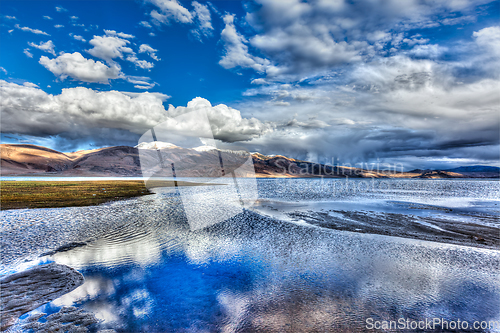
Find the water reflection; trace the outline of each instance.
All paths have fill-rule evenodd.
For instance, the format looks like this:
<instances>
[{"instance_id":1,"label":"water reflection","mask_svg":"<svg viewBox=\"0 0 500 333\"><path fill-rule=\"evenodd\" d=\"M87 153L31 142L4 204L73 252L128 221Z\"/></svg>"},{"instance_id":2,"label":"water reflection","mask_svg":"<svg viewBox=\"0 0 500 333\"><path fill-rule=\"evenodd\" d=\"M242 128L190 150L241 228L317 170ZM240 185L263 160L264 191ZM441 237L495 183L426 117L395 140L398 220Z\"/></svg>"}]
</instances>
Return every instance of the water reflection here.
<instances>
[{"instance_id":1,"label":"water reflection","mask_svg":"<svg viewBox=\"0 0 500 333\"><path fill-rule=\"evenodd\" d=\"M117 205L104 205L94 209L108 213L99 215L111 218L113 223L94 228L87 245L54 254L47 259L76 268L85 276L86 282L81 287L38 310L53 313L63 306L77 306L95 314L102 321L91 330L113 329L118 332L347 332L365 331L365 320L369 317L379 320L396 320L401 317L415 319L440 317L450 320L500 320L500 288L499 269L500 255L498 251L375 235L353 233L298 225L266 217L248 210L226 221L201 230L192 231L179 204L179 198L167 191L158 190L158 195L136 199ZM82 241L91 234L80 231Z\"/></svg>"},{"instance_id":2,"label":"water reflection","mask_svg":"<svg viewBox=\"0 0 500 333\"><path fill-rule=\"evenodd\" d=\"M126 331L164 332L169 331L243 331L302 332L362 330L367 317L394 320L403 317L418 319L424 317L440 317L465 320L499 320L500 287L498 276L498 252L424 243L380 236L365 237L357 234L338 234L315 229L306 231L247 213L245 220L255 219L254 225L240 225L238 219L209 232L189 233L184 238L176 236L177 246L165 247L159 256L149 246L160 242L137 242L133 252L155 254L145 257L130 255L128 264L123 264L123 257L131 250L123 243L123 251L112 264L111 257L120 251L115 248L105 260L80 267L87 281L83 286L54 303L58 306L80 304L104 321L102 327ZM101 244L53 256L56 261L68 264L82 263L86 252L96 260L95 252L107 253L108 246ZM174 235L180 230L168 230ZM265 235L258 231L268 230Z\"/></svg>"}]
</instances>

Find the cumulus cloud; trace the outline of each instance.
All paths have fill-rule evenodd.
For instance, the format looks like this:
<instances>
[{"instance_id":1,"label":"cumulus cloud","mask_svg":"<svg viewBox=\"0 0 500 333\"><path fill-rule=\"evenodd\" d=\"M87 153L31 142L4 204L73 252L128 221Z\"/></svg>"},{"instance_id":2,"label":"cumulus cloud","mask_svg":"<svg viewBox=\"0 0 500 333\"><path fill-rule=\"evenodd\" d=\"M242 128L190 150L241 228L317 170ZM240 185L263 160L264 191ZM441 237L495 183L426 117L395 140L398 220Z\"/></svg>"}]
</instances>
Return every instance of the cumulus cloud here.
<instances>
[{"instance_id":1,"label":"cumulus cloud","mask_svg":"<svg viewBox=\"0 0 500 333\"><path fill-rule=\"evenodd\" d=\"M156 92L148 92L148 96L153 96L164 102L170 98L172 97L170 96L162 93ZM140 97L143 93L129 92L122 91L121 93L134 98L136 97Z\"/></svg>"},{"instance_id":2,"label":"cumulus cloud","mask_svg":"<svg viewBox=\"0 0 500 333\"><path fill-rule=\"evenodd\" d=\"M38 88L39 86L31 82L25 82L24 81L23 86L29 87L33 87Z\"/></svg>"},{"instance_id":3,"label":"cumulus cloud","mask_svg":"<svg viewBox=\"0 0 500 333\"><path fill-rule=\"evenodd\" d=\"M473 37L475 38L478 45L482 47L486 50L493 56L500 57L500 26L493 26L491 27L485 28L473 33Z\"/></svg>"},{"instance_id":4,"label":"cumulus cloud","mask_svg":"<svg viewBox=\"0 0 500 333\"><path fill-rule=\"evenodd\" d=\"M228 14L224 16L225 29L222 30L221 37L224 47L225 53L219 63L224 68L229 69L238 67L245 68L251 68L260 73L273 73L276 69L268 59L261 58L250 54L247 45L248 42L243 35L237 32L234 22L234 15Z\"/></svg>"},{"instance_id":5,"label":"cumulus cloud","mask_svg":"<svg viewBox=\"0 0 500 333\"><path fill-rule=\"evenodd\" d=\"M39 49L45 52L50 53L55 56L56 55L54 49L55 46L51 40L48 41L44 43L42 42L39 43L41 44L37 44L30 42L27 43L32 47Z\"/></svg>"},{"instance_id":6,"label":"cumulus cloud","mask_svg":"<svg viewBox=\"0 0 500 333\"><path fill-rule=\"evenodd\" d=\"M117 32L114 30L108 30L104 29L105 34L109 36L117 36L122 38L131 39L135 38L135 36L121 32Z\"/></svg>"},{"instance_id":7,"label":"cumulus cloud","mask_svg":"<svg viewBox=\"0 0 500 333\"><path fill-rule=\"evenodd\" d=\"M262 78L256 78L258 79L253 79L251 82L251 84L258 85L265 85L269 83L264 79Z\"/></svg>"},{"instance_id":8,"label":"cumulus cloud","mask_svg":"<svg viewBox=\"0 0 500 333\"><path fill-rule=\"evenodd\" d=\"M158 50L153 48L147 44L141 44L139 48L139 53L146 53L153 59L157 61L161 60L157 57L156 53Z\"/></svg>"},{"instance_id":9,"label":"cumulus cloud","mask_svg":"<svg viewBox=\"0 0 500 333\"><path fill-rule=\"evenodd\" d=\"M226 142L243 141L258 137L273 130L274 125L270 123L264 123L255 118L243 118L238 110L234 109L223 104L212 106L210 102L203 98L198 97L187 103L186 107L181 106L177 107L170 105L168 109L168 116L175 117L198 110L205 110L207 114L210 123L214 138ZM190 120L193 124L182 124L186 128L196 128L198 120L194 118Z\"/></svg>"},{"instance_id":10,"label":"cumulus cloud","mask_svg":"<svg viewBox=\"0 0 500 333\"><path fill-rule=\"evenodd\" d=\"M125 60L133 63L138 68L149 70L154 67L154 64L145 60L139 59L133 49L129 47L130 41L123 38L135 38L134 36L116 32L116 31L105 30L106 34L105 36L94 36L92 40L89 42L94 48L85 51L96 57L104 60L111 66L118 66L115 61L116 58ZM146 44L142 44L139 48L139 53L148 53L154 60L159 60L155 53L157 50Z\"/></svg>"},{"instance_id":11,"label":"cumulus cloud","mask_svg":"<svg viewBox=\"0 0 500 333\"><path fill-rule=\"evenodd\" d=\"M57 12L67 12L68 10L61 6L56 6L55 8Z\"/></svg>"},{"instance_id":12,"label":"cumulus cloud","mask_svg":"<svg viewBox=\"0 0 500 333\"><path fill-rule=\"evenodd\" d=\"M62 28L65 26L63 25L58 24L53 26L56 28Z\"/></svg>"},{"instance_id":13,"label":"cumulus cloud","mask_svg":"<svg viewBox=\"0 0 500 333\"><path fill-rule=\"evenodd\" d=\"M183 6L179 1L175 0L146 0L157 8L151 11L150 15L153 23L158 26L164 24L168 25L174 22L190 25L195 25L195 27L189 31L197 40L202 41L204 37L208 37L212 35L214 29L212 25L211 14L208 6L197 1L193 1L190 5L194 8L191 11ZM151 28L150 22L143 21L138 24L145 26L143 27ZM154 35L152 32L150 35Z\"/></svg>"},{"instance_id":14,"label":"cumulus cloud","mask_svg":"<svg viewBox=\"0 0 500 333\"><path fill-rule=\"evenodd\" d=\"M151 11L150 15L157 24L163 23L164 24L169 24L171 20L182 23L188 24L193 22L193 16L191 12L180 4L177 0L149 0L147 1L153 4L159 8L160 12L155 10Z\"/></svg>"},{"instance_id":15,"label":"cumulus cloud","mask_svg":"<svg viewBox=\"0 0 500 333\"><path fill-rule=\"evenodd\" d=\"M320 162L326 162L335 156L345 163L378 161L391 163L400 162L409 168L430 166L426 159L449 157L449 163L453 163L454 159L466 156L477 163L494 163L499 156L498 146L500 142L498 108L500 97L498 93L499 79L484 78L467 83L457 81L452 66L429 59L417 59L404 56L392 56L361 65L357 64L350 72L344 74L345 81L307 86L296 84L273 84L252 88L251 95L270 96L268 102L241 103L239 107L243 112L255 114L259 119L266 118L278 122L295 114L292 120L280 124L276 130L246 143L248 149L270 154L284 154L301 159L317 158ZM286 108L275 104L290 103ZM437 161L432 166L440 166Z\"/></svg>"},{"instance_id":16,"label":"cumulus cloud","mask_svg":"<svg viewBox=\"0 0 500 333\"><path fill-rule=\"evenodd\" d=\"M109 63L114 63L113 59L117 58L124 59L124 53L134 54L133 50L127 46L130 42L128 40L113 36L95 36L89 42L93 47L93 48L85 51L93 56L104 60Z\"/></svg>"},{"instance_id":17,"label":"cumulus cloud","mask_svg":"<svg viewBox=\"0 0 500 333\"><path fill-rule=\"evenodd\" d=\"M50 36L49 34L45 32L38 29L34 29L27 27L22 27L18 24L16 24L15 27L16 28L23 31L31 32L37 34L43 35Z\"/></svg>"},{"instance_id":18,"label":"cumulus cloud","mask_svg":"<svg viewBox=\"0 0 500 333\"><path fill-rule=\"evenodd\" d=\"M409 53L414 56L419 58L434 59L439 58L447 49L447 48L440 46L436 44L431 45L427 44L428 45L418 45L413 48Z\"/></svg>"},{"instance_id":19,"label":"cumulus cloud","mask_svg":"<svg viewBox=\"0 0 500 333\"><path fill-rule=\"evenodd\" d=\"M254 118L248 119L242 117L239 111L222 104L213 107L205 98L195 98L185 107L175 107L170 105L167 112L162 103L168 96L156 93L133 93L114 91L101 92L82 87L63 89L60 95L51 95L34 86L19 85L0 80L0 98L2 98L2 132L14 134L37 136L52 136L63 135L67 137L92 140L88 136L97 133L102 134L106 133L110 136L116 135L117 131L127 131L137 140L139 134L160 123L168 122L174 117L201 109L206 110L215 137L221 140L228 141L248 140L259 136L271 129L270 125L261 122ZM187 119L181 126L194 127L199 119ZM175 122L171 122L175 128Z\"/></svg>"},{"instance_id":20,"label":"cumulus cloud","mask_svg":"<svg viewBox=\"0 0 500 333\"><path fill-rule=\"evenodd\" d=\"M42 56L38 62L62 80L68 77L85 82L108 83L110 79L115 79L122 76L120 69L120 67L115 64L108 66L104 63L83 57L79 52L72 53L64 53L56 58L50 60L48 57Z\"/></svg>"},{"instance_id":21,"label":"cumulus cloud","mask_svg":"<svg viewBox=\"0 0 500 333\"><path fill-rule=\"evenodd\" d=\"M197 22L197 28L190 31L196 38L201 41L202 36L206 37L211 36L213 31L213 27L211 23L211 16L210 11L206 5L201 4L197 1L193 1L192 4L194 8L194 16Z\"/></svg>"},{"instance_id":22,"label":"cumulus cloud","mask_svg":"<svg viewBox=\"0 0 500 333\"><path fill-rule=\"evenodd\" d=\"M53 19L49 16L43 16L43 18L48 20L52 20Z\"/></svg>"},{"instance_id":23,"label":"cumulus cloud","mask_svg":"<svg viewBox=\"0 0 500 333\"><path fill-rule=\"evenodd\" d=\"M78 35L69 34L74 38L74 39L79 41L86 42L86 41L82 36Z\"/></svg>"},{"instance_id":24,"label":"cumulus cloud","mask_svg":"<svg viewBox=\"0 0 500 333\"><path fill-rule=\"evenodd\" d=\"M226 68L243 67L262 72L262 65L266 66L261 59L276 65L272 72L266 74L276 80L293 80L305 75L318 75L333 68L352 65L358 62L369 61L375 57L398 53L404 48L404 43L410 46L427 44L430 40L412 36L409 32L413 29L421 29L442 24L455 24L474 21L473 8L479 4L472 1L460 1L462 5L458 6L454 1L433 2L405 1L390 0L381 2L363 1L316 1L306 2L298 0L256 0L257 6L247 6L246 22L252 26L255 32L248 36L249 30L239 38L233 37L228 44L228 34L234 35L231 23L226 22L225 34L221 39L227 53L220 63ZM414 50L415 56L437 57L444 51L437 46L420 46ZM234 50L233 57L227 55L229 49ZM254 48L249 52L249 45ZM234 45L233 49L227 45ZM229 20L226 14L225 21ZM485 0L481 3L491 2Z\"/></svg>"},{"instance_id":25,"label":"cumulus cloud","mask_svg":"<svg viewBox=\"0 0 500 333\"><path fill-rule=\"evenodd\" d=\"M129 131L133 133L140 134L165 119L166 115L160 96L153 94L145 93L132 95L116 91L99 92L88 88L81 87L65 89L58 95L47 94L39 88L0 81L0 95L3 101L2 116L2 132L32 135L36 136L57 135L70 132L77 136L84 136L96 129L115 129Z\"/></svg>"},{"instance_id":26,"label":"cumulus cloud","mask_svg":"<svg viewBox=\"0 0 500 333\"><path fill-rule=\"evenodd\" d=\"M127 57L126 60L131 62L135 64L135 66L140 68L149 70L154 67L154 64L147 61L138 59L135 55L131 55Z\"/></svg>"}]
</instances>

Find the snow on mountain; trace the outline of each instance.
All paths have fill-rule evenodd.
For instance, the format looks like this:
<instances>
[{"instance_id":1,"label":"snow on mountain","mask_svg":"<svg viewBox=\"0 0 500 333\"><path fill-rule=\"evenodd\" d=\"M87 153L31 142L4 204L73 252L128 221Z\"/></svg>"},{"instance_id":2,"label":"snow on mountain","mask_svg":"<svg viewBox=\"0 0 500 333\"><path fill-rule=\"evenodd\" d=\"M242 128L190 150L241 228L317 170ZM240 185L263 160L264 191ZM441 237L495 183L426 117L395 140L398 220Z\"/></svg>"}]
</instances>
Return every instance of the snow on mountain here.
<instances>
[{"instance_id":1,"label":"snow on mountain","mask_svg":"<svg viewBox=\"0 0 500 333\"><path fill-rule=\"evenodd\" d=\"M217 148L213 146L203 145L205 146L201 146L193 148L195 150L199 152L204 152L208 151L217 150Z\"/></svg>"},{"instance_id":2,"label":"snow on mountain","mask_svg":"<svg viewBox=\"0 0 500 333\"><path fill-rule=\"evenodd\" d=\"M135 148L142 149L162 149L173 148L177 148L179 147L171 143L165 142L155 141L153 142L143 142L135 146Z\"/></svg>"}]
</instances>

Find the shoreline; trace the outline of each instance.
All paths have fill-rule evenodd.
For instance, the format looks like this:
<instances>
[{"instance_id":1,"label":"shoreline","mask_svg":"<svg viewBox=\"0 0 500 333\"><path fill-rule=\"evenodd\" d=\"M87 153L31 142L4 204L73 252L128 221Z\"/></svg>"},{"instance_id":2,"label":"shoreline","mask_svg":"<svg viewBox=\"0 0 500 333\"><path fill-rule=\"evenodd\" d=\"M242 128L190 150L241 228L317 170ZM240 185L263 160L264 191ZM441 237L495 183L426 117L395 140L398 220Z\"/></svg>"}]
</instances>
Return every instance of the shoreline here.
<instances>
[{"instance_id":1,"label":"shoreline","mask_svg":"<svg viewBox=\"0 0 500 333\"><path fill-rule=\"evenodd\" d=\"M477 221L459 221L455 215L445 218L441 216L418 216L414 209L409 210L404 213L389 211L384 212L367 209L349 210L332 207L324 209L309 207L303 203L298 203L262 200L253 210L259 214L294 223L298 222L325 229L329 229L356 233L398 237L416 240L458 245L500 251L500 233L498 227L491 225L477 223ZM484 215L479 218L492 223L498 218L494 215ZM451 209L442 208L447 213L451 213Z\"/></svg>"},{"instance_id":2,"label":"shoreline","mask_svg":"<svg viewBox=\"0 0 500 333\"><path fill-rule=\"evenodd\" d=\"M97 205L106 202L126 199L134 197L152 194L144 185L143 181L124 180L120 181L22 181L7 181L1 180L1 210L14 209L37 208L55 208Z\"/></svg>"},{"instance_id":3,"label":"shoreline","mask_svg":"<svg viewBox=\"0 0 500 333\"><path fill-rule=\"evenodd\" d=\"M107 202L154 194L150 189L157 187L192 186L221 185L219 184L212 184L170 180L150 181L145 184L143 180L128 180L124 179L122 180L46 180L1 180L1 201L0 210L35 208L59 208L68 207L91 206L98 205Z\"/></svg>"}]
</instances>

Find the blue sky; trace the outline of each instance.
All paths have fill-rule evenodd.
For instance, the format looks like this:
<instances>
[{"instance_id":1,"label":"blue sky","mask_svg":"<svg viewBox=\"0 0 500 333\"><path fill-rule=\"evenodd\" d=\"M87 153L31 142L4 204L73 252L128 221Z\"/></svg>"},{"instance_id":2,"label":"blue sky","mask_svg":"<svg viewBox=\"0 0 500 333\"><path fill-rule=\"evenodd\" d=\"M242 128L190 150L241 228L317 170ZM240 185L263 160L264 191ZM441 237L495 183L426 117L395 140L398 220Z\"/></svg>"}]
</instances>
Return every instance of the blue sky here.
<instances>
[{"instance_id":1,"label":"blue sky","mask_svg":"<svg viewBox=\"0 0 500 333\"><path fill-rule=\"evenodd\" d=\"M430 2L413 0L373 1L319 0L197 1L149 0L145 1L1 1L0 91L2 100L2 142L38 144L65 151L115 145L135 145L141 134L151 127L172 117L200 107L206 108L216 139L267 154L280 154L318 162L365 163L403 163L408 170L414 167L450 167L475 164L498 165L500 156L499 140L500 34L498 1L443 0Z\"/></svg>"}]
</instances>

